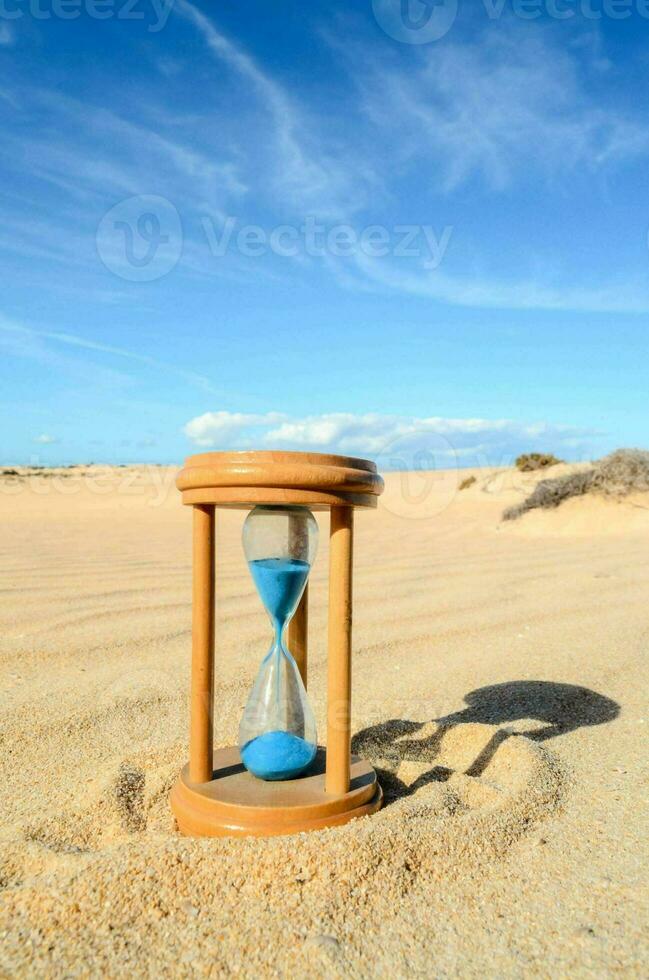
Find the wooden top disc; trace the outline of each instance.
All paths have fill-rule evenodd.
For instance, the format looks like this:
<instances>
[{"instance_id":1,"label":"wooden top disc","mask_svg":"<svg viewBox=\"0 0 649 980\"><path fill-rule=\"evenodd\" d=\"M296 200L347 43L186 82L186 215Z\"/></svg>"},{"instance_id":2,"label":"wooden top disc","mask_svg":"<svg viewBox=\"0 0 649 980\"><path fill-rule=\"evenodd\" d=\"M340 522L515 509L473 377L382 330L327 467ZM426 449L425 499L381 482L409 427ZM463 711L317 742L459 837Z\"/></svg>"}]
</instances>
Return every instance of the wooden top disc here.
<instances>
[{"instance_id":1,"label":"wooden top disc","mask_svg":"<svg viewBox=\"0 0 649 980\"><path fill-rule=\"evenodd\" d=\"M183 495L183 503L190 504L210 503L220 506L245 508L262 504L306 505L314 509L324 509L340 505L374 507L385 486L373 462L360 458L327 454L277 451L203 453L188 457L176 480L176 485Z\"/></svg>"}]
</instances>

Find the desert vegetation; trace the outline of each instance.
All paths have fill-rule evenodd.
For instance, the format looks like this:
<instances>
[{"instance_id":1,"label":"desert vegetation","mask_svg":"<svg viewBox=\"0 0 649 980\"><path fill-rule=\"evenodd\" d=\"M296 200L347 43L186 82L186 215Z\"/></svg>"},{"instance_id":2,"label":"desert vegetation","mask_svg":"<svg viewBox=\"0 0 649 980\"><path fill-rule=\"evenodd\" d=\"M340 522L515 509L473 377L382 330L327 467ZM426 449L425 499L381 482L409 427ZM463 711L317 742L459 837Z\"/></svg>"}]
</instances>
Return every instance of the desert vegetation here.
<instances>
[{"instance_id":1,"label":"desert vegetation","mask_svg":"<svg viewBox=\"0 0 649 980\"><path fill-rule=\"evenodd\" d=\"M459 486L459 490L463 490L468 488L476 483L476 477L472 475L462 480Z\"/></svg>"},{"instance_id":2,"label":"desert vegetation","mask_svg":"<svg viewBox=\"0 0 649 980\"><path fill-rule=\"evenodd\" d=\"M528 472L548 468L563 462L552 454L544 453L529 453L518 456L515 462L516 468L524 472Z\"/></svg>"},{"instance_id":3,"label":"desert vegetation","mask_svg":"<svg viewBox=\"0 0 649 980\"><path fill-rule=\"evenodd\" d=\"M620 449L598 461L589 468L559 477L542 480L524 501L506 510L503 515L504 520L516 519L528 511L537 508L556 508L566 499L590 493L598 493L606 496L621 498L631 493L649 491L649 451L634 449Z\"/></svg>"}]
</instances>

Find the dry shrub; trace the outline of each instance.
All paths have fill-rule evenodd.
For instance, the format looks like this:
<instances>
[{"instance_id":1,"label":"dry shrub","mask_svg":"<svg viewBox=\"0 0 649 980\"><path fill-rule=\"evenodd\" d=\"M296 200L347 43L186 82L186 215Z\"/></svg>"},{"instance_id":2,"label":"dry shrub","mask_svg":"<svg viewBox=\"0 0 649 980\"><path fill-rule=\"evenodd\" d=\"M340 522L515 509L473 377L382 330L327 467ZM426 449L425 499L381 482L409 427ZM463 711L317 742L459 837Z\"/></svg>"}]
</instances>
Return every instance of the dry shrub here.
<instances>
[{"instance_id":1,"label":"dry shrub","mask_svg":"<svg viewBox=\"0 0 649 980\"><path fill-rule=\"evenodd\" d=\"M620 449L597 462L589 469L553 479L547 479L540 482L529 497L521 503L507 509L502 516L504 520L516 519L526 512L536 508L555 508L568 498L583 495L590 492L598 493L613 497L622 497L633 492L649 491L649 451L634 449Z\"/></svg>"},{"instance_id":2,"label":"dry shrub","mask_svg":"<svg viewBox=\"0 0 649 980\"><path fill-rule=\"evenodd\" d=\"M520 471L527 472L547 468L563 462L552 454L532 453L519 455L515 461L515 465Z\"/></svg>"},{"instance_id":3,"label":"dry shrub","mask_svg":"<svg viewBox=\"0 0 649 980\"><path fill-rule=\"evenodd\" d=\"M622 496L634 492L649 491L649 451L636 449L619 449L595 464L593 480L593 490L612 496Z\"/></svg>"},{"instance_id":4,"label":"dry shrub","mask_svg":"<svg viewBox=\"0 0 649 980\"><path fill-rule=\"evenodd\" d=\"M503 514L503 520L509 520L516 519L526 512L536 508L543 508L547 509L558 507L565 499L585 494L591 489L593 473L592 469L557 478L544 480L539 483L529 497L519 504L506 509Z\"/></svg>"},{"instance_id":5,"label":"dry shrub","mask_svg":"<svg viewBox=\"0 0 649 980\"><path fill-rule=\"evenodd\" d=\"M461 481L459 485L459 490L464 490L476 483L476 476L469 476Z\"/></svg>"}]
</instances>

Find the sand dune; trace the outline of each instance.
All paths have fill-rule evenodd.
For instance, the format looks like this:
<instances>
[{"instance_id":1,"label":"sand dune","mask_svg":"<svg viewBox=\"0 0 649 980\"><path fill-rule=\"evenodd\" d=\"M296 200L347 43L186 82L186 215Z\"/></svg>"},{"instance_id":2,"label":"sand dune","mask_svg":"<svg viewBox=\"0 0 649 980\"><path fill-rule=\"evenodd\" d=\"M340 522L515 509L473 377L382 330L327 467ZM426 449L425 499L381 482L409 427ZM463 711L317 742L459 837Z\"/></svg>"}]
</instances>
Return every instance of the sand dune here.
<instances>
[{"instance_id":1,"label":"sand dune","mask_svg":"<svg viewBox=\"0 0 649 980\"><path fill-rule=\"evenodd\" d=\"M173 488L173 470L160 468L76 469L46 473L19 469L1 478L0 670L2 675L0 806L0 972L10 976L310 976L645 976L648 968L646 862L646 656L649 651L649 500L584 498L504 524L503 509L521 499L541 476L508 470L474 471L476 483L459 492L457 474L390 475L378 511L356 519L353 743L378 767L388 803L381 813L338 829L274 840L195 841L176 834L167 803L169 787L186 758L190 611L190 517ZM239 547L241 513L218 513L216 741L235 742L240 713L270 634ZM321 518L321 547L312 578L310 690L321 736L325 729L327 521Z\"/></svg>"}]
</instances>

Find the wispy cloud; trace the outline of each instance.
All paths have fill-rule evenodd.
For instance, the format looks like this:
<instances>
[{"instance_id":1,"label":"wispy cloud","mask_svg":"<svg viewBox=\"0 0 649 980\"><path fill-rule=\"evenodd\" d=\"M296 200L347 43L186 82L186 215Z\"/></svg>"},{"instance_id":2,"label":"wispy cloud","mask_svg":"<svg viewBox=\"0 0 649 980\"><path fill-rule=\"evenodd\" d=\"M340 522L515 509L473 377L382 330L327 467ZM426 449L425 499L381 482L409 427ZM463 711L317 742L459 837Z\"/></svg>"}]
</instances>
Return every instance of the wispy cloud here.
<instances>
[{"instance_id":1,"label":"wispy cloud","mask_svg":"<svg viewBox=\"0 0 649 980\"><path fill-rule=\"evenodd\" d=\"M164 374L173 375L186 383L205 391L214 392L215 390L209 379L201 374L191 371L186 371L176 366L146 355L123 348L104 344L78 335L63 332L36 330L16 323L0 316L0 335L14 341L14 350L26 356L32 353L40 359L47 355L49 346L71 348L102 354L136 363L153 369Z\"/></svg>"},{"instance_id":2,"label":"wispy cloud","mask_svg":"<svg viewBox=\"0 0 649 980\"><path fill-rule=\"evenodd\" d=\"M385 290L408 294L455 306L474 308L563 311L604 313L645 314L649 312L649 284L646 277L599 284L595 286L524 279L477 277L469 273L447 272L443 269L427 270L421 266L404 266L388 259L375 259L359 253L354 256L354 262L362 278L351 278L349 267L341 271L347 285L366 290L368 281ZM331 263L333 270L340 271L340 264Z\"/></svg>"},{"instance_id":3,"label":"wispy cloud","mask_svg":"<svg viewBox=\"0 0 649 980\"><path fill-rule=\"evenodd\" d=\"M644 119L606 106L596 97L575 51L556 44L540 26L532 34L520 25L501 22L480 33L477 40L426 46L405 65L379 58L373 52L342 48L349 64L353 57L353 76L363 100L363 109L386 148L390 146L403 165L416 162L428 166L431 184L449 192L476 176L498 191L540 170L551 180L582 167L591 170L649 155L649 127ZM358 71L359 58L364 70Z\"/></svg>"},{"instance_id":4,"label":"wispy cloud","mask_svg":"<svg viewBox=\"0 0 649 980\"><path fill-rule=\"evenodd\" d=\"M9 47L15 42L15 36L11 26L6 23L0 23L0 46Z\"/></svg>"},{"instance_id":5,"label":"wispy cloud","mask_svg":"<svg viewBox=\"0 0 649 980\"><path fill-rule=\"evenodd\" d=\"M191 195L191 200L219 213L230 197L245 192L245 186L239 179L234 161L198 150L194 145L185 144L149 126L141 119L128 118L104 107L44 89L29 88L21 93L21 110L24 117L47 120L43 135L26 138L24 132L9 133L3 145L4 154L18 157L36 175L82 197L89 194L103 198L111 194L132 194L150 192L154 178L156 187L171 196L182 187L183 196ZM142 167L142 147L146 147L147 167Z\"/></svg>"},{"instance_id":6,"label":"wispy cloud","mask_svg":"<svg viewBox=\"0 0 649 980\"><path fill-rule=\"evenodd\" d=\"M467 182L478 180L490 191L503 192L535 173L547 182L548 193L561 195L567 177L576 172L605 173L629 161L649 156L649 127L644 120L603 105L591 91L578 40L571 47L561 47L540 27L533 35L503 21L474 40L427 46L402 60L386 55L386 48L329 38L359 98L345 106L346 116L357 124L346 129L342 160L327 157L324 125L318 126L301 103L241 47L228 38L188 0L180 0L174 9L198 29L215 58L235 72L268 110L277 154L275 172L294 209L309 201L321 217L372 223L377 215L377 200L370 211L366 210L373 189L383 198L391 196L392 176L417 175L424 211L454 197ZM524 309L638 313L649 311L649 287L642 276L624 280L570 281L569 274L479 273L453 263L452 256L433 273L416 261L394 262L390 256L376 260L357 252L350 260L325 255L324 263L344 287L396 291L456 306ZM593 70L604 73L608 66L591 42Z\"/></svg>"},{"instance_id":7,"label":"wispy cloud","mask_svg":"<svg viewBox=\"0 0 649 980\"><path fill-rule=\"evenodd\" d=\"M299 418L289 418L278 413L252 414L218 411L206 413L190 420L184 427L184 434L197 446L219 449L246 448L263 445L269 448L348 453L378 457L386 467L397 468L419 465L422 455L427 453L453 460L484 457L493 461L523 450L543 449L577 451L597 436L593 431L539 422L524 424L505 419L427 417L423 418L381 414L327 413Z\"/></svg>"},{"instance_id":8,"label":"wispy cloud","mask_svg":"<svg viewBox=\"0 0 649 980\"><path fill-rule=\"evenodd\" d=\"M44 376L72 378L84 389L117 391L133 387L135 380L131 374L80 356L71 356L65 349L51 343L37 331L26 328L0 317L0 347L3 351L3 361L6 366L11 358L30 361L41 366L44 370Z\"/></svg>"},{"instance_id":9,"label":"wispy cloud","mask_svg":"<svg viewBox=\"0 0 649 980\"><path fill-rule=\"evenodd\" d=\"M596 42L560 44L538 23L533 32L503 19L469 35L395 53L395 46L349 40L354 33L341 30L331 45L342 82L332 98L317 105L308 88L295 89L189 0L176 0L176 27L196 37L201 83L200 105L188 98L190 125L184 125L174 77L163 75L134 102L65 95L62 86L8 84L0 95L7 105L0 164L36 200L28 205L17 194L0 191L5 200L0 248L24 278L49 277L53 290L99 295L109 274L98 257L96 234L100 219L123 197L154 194L168 199L182 219L182 249L172 274L183 290L199 279L311 281L323 273L343 288L416 296L448 305L508 309L643 313L649 311L649 283L638 267L626 276L584 266L569 251L540 237L534 250L515 251L519 236L512 230L510 251L494 249L489 224L495 199L509 209L514 223L520 202L514 196L531 176L547 197L548 209L569 198L576 176L603 180L629 162L649 157L649 126L639 113L600 98L590 85L592 74L605 75L610 68ZM220 232L231 214L241 227L254 222L268 231L287 221L296 230L313 214L329 228L338 221L350 222L358 233L376 223L389 228L408 220L428 221L442 213L454 239L440 267L432 272L417 259L371 258L358 251L352 256L249 257L234 247L217 256L205 228ZM195 67L174 47L174 66L190 80ZM62 265L79 271L79 277L60 277ZM155 57L168 57L161 34ZM111 245L122 252L125 243L117 233Z\"/></svg>"},{"instance_id":10,"label":"wispy cloud","mask_svg":"<svg viewBox=\"0 0 649 980\"><path fill-rule=\"evenodd\" d=\"M188 221L184 231L184 265L188 274L204 274L209 270L211 257L205 240L195 241L200 232L199 216L208 215L212 221L223 220L246 192L236 159L221 147L201 146L191 133L179 137L175 126L166 122L164 113L154 121L145 119L145 111L139 103L117 110L72 97L54 89L18 84L8 87L5 93L7 103L0 152L0 166L19 188L28 182L32 202L27 209L19 197L9 194L3 208L3 227L0 233L0 251L9 257L41 260L29 268L32 276L49 269L55 291L63 286L52 273L61 263L84 270L97 283L104 271L97 253L96 236L101 219L119 200L154 193L181 207Z\"/></svg>"},{"instance_id":11,"label":"wispy cloud","mask_svg":"<svg viewBox=\"0 0 649 980\"><path fill-rule=\"evenodd\" d=\"M218 30L210 19L188 0L175 0L174 12L185 18L197 28L214 57L233 71L245 82L267 110L271 121L271 132L277 158L273 175L274 184L288 199L292 207L315 209L321 217L330 216L342 218L358 211L365 201L366 181L375 182L373 168L365 164L365 180L358 181L357 152L348 145L345 153L334 156L328 151L324 137L325 127L318 128L304 106L297 103L277 81L258 64L250 54Z\"/></svg>"}]
</instances>

